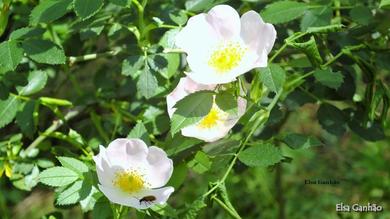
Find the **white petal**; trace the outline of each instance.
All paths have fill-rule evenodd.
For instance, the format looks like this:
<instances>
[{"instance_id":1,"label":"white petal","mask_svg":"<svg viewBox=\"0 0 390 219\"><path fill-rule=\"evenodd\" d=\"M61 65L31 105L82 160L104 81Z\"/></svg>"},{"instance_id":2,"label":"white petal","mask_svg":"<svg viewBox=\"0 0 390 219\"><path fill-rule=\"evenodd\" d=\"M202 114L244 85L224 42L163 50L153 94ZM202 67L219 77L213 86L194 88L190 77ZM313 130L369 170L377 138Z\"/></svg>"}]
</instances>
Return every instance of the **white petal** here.
<instances>
[{"instance_id":1,"label":"white petal","mask_svg":"<svg viewBox=\"0 0 390 219\"><path fill-rule=\"evenodd\" d=\"M138 139L133 139L119 138L110 143L106 150L106 153L112 167L120 167L123 169L127 169L141 165L145 161L147 154L148 150L146 144L142 140Z\"/></svg>"},{"instance_id":2,"label":"white petal","mask_svg":"<svg viewBox=\"0 0 390 219\"><path fill-rule=\"evenodd\" d=\"M192 71L185 74L194 81L201 84L207 85L222 84L229 83L236 80L236 78L233 74L229 73L220 74L216 72L209 69L208 67L209 70L204 70Z\"/></svg>"},{"instance_id":3,"label":"white petal","mask_svg":"<svg viewBox=\"0 0 390 219\"><path fill-rule=\"evenodd\" d=\"M194 16L189 19L187 25L177 34L175 38L175 42L176 46L182 49L189 54L195 54L201 56L205 53L205 48L210 48L214 46L218 41L218 35L212 27L206 20L206 14L200 14L195 16ZM199 46L200 43L203 46Z\"/></svg>"},{"instance_id":4,"label":"white petal","mask_svg":"<svg viewBox=\"0 0 390 219\"><path fill-rule=\"evenodd\" d=\"M100 190L111 202L126 206L133 207L139 209L144 209L145 207L140 206L139 200L135 197L131 196L130 195L123 192L118 189L102 185L99 184L98 186Z\"/></svg>"},{"instance_id":5,"label":"white petal","mask_svg":"<svg viewBox=\"0 0 390 219\"><path fill-rule=\"evenodd\" d=\"M254 11L250 11L242 15L241 20L241 37L249 47L258 52L259 56L261 56L264 49L268 55L269 51L270 52L274 44L276 37L276 31L272 24L264 23L262 19L258 13Z\"/></svg>"},{"instance_id":6,"label":"white petal","mask_svg":"<svg viewBox=\"0 0 390 219\"><path fill-rule=\"evenodd\" d=\"M149 152L147 158L147 160L149 164L147 172L149 173L143 177L145 177L147 182L149 182L151 188L158 188L163 186L167 183L171 176L173 171L173 164L172 160L167 157L167 155L164 150L154 146L150 146L152 147L149 147Z\"/></svg>"},{"instance_id":7,"label":"white petal","mask_svg":"<svg viewBox=\"0 0 390 219\"><path fill-rule=\"evenodd\" d=\"M162 204L166 203L171 194L174 192L174 188L172 187L163 187L163 188L148 190L146 190L140 193L138 199L140 200L139 203L139 207L137 208L148 208L156 204ZM152 202L142 201L141 201L143 197L147 197L145 196L154 196L156 200Z\"/></svg>"},{"instance_id":8,"label":"white petal","mask_svg":"<svg viewBox=\"0 0 390 219\"><path fill-rule=\"evenodd\" d=\"M183 136L192 137L208 142L213 142L222 138L227 135L230 129L231 128L226 128L225 126L221 125L216 126L212 128L204 129L206 128L200 128L196 125L192 125L182 129L182 134Z\"/></svg>"},{"instance_id":9,"label":"white petal","mask_svg":"<svg viewBox=\"0 0 390 219\"><path fill-rule=\"evenodd\" d=\"M174 108L173 108L175 104L186 96L197 91L204 90L210 90L214 89L215 85L205 85L199 84L195 82L190 78L188 77L183 77L185 78L181 78L178 84L174 90L167 96L167 108L168 114L171 118L176 109Z\"/></svg>"},{"instance_id":10,"label":"white petal","mask_svg":"<svg viewBox=\"0 0 390 219\"><path fill-rule=\"evenodd\" d=\"M94 162L95 160L96 165L96 169L98 178L100 183L104 185L111 185L114 178L116 169L111 167L106 155L106 149L102 146L101 145L99 146L100 150L99 154L93 157Z\"/></svg>"},{"instance_id":11,"label":"white petal","mask_svg":"<svg viewBox=\"0 0 390 219\"><path fill-rule=\"evenodd\" d=\"M235 9L228 5L220 5L213 7L208 13L207 20L210 24L223 40L230 40L239 36L241 27L239 15Z\"/></svg>"}]
</instances>

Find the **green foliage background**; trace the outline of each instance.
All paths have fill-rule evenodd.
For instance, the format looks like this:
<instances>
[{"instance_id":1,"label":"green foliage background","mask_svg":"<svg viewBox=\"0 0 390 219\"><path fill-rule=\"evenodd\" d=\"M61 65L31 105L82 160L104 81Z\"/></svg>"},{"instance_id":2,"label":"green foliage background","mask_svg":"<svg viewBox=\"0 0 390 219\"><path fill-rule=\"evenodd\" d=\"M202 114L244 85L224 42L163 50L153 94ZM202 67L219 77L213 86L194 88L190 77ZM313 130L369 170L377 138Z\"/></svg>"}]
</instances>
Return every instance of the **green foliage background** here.
<instances>
[{"instance_id":1,"label":"green foliage background","mask_svg":"<svg viewBox=\"0 0 390 219\"><path fill-rule=\"evenodd\" d=\"M140 2L132 0L0 0L0 176L0 218L113 218L109 202L96 189L96 174L91 156L97 153L99 143L104 146L117 137L135 137L165 149L174 162L175 170L169 185L175 186L175 190L167 205L140 212L130 209L124 209L123 217L142 218L361 218L390 218L390 152L389 148L390 136L388 113L390 98L389 82L390 78L390 0L310 0L303 1L229 0L145 0ZM267 68L253 70L239 78L247 89L248 111L225 139L207 144L199 140L171 134L179 131L178 125L173 127L166 112L165 96L175 87L186 68L185 57L174 46L174 36L190 17L221 3L229 4L241 13L251 10L259 12L265 21L273 24L277 30L277 40ZM381 213L336 213L334 204L376 203L385 207ZM304 185L306 179L332 179L340 181L340 185ZM66 175L67 181L57 180ZM190 106L183 104L184 111ZM119 210L114 206L114 214Z\"/></svg>"}]
</instances>

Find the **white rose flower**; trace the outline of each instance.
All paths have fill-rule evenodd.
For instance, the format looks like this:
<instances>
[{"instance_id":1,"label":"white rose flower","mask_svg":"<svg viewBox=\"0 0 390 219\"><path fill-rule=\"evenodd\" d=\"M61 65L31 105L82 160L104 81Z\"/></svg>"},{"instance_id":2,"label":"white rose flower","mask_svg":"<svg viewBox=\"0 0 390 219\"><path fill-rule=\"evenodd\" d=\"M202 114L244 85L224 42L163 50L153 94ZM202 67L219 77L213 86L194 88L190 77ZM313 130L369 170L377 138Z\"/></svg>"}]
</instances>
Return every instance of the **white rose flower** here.
<instances>
[{"instance_id":1,"label":"white rose flower","mask_svg":"<svg viewBox=\"0 0 390 219\"><path fill-rule=\"evenodd\" d=\"M254 68L267 66L267 56L274 44L276 37L276 31L272 24L264 23L259 14L254 11L247 12L240 18L236 10L227 5L219 5L212 8L208 13L204 13L194 16L189 19L187 24L178 34L175 40L175 44L187 53L187 61L191 70L187 75L197 82L203 84L221 84L235 81L237 76L244 74Z\"/></svg>"},{"instance_id":2,"label":"white rose flower","mask_svg":"<svg viewBox=\"0 0 390 219\"><path fill-rule=\"evenodd\" d=\"M198 138L207 142L212 142L222 138L228 134L231 129L238 121L241 116L245 113L246 105L246 99L239 97L237 101L238 107L238 113L229 113L222 111L214 102L209 113L197 123L186 127L181 130L183 136ZM167 97L167 103L168 113L171 119L176 109L174 106L175 104L186 96L192 93L203 90L213 90L216 85L206 85L198 84L188 77L181 78L177 86Z\"/></svg>"},{"instance_id":3,"label":"white rose flower","mask_svg":"<svg viewBox=\"0 0 390 219\"><path fill-rule=\"evenodd\" d=\"M99 181L99 189L111 202L140 209L148 208L155 204L164 204L175 189L172 187L163 187L171 177L173 169L173 162L162 149L154 146L148 147L141 139L129 139L121 138L112 141L106 149L101 145L99 154L93 157L96 164L96 169Z\"/></svg>"}]
</instances>

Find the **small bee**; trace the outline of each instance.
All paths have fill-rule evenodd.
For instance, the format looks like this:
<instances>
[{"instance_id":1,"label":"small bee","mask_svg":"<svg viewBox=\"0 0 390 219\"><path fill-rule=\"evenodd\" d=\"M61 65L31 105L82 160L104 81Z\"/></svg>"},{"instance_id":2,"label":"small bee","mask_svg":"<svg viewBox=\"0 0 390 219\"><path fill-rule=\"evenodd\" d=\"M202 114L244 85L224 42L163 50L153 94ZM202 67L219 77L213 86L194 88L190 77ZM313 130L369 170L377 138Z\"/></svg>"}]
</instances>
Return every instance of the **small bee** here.
<instances>
[{"instance_id":1,"label":"small bee","mask_svg":"<svg viewBox=\"0 0 390 219\"><path fill-rule=\"evenodd\" d=\"M139 200L140 205L143 203L148 204L152 204L156 199L156 197L154 196L147 196L143 197L143 198Z\"/></svg>"}]
</instances>

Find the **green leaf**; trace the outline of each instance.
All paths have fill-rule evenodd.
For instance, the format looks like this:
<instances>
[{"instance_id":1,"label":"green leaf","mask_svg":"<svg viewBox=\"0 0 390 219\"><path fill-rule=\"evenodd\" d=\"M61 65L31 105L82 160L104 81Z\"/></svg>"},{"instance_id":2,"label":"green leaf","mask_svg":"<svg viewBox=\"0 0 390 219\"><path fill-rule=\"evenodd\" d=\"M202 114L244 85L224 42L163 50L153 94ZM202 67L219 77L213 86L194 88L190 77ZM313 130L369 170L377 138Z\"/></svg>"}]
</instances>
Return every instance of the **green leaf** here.
<instances>
[{"instance_id":1,"label":"green leaf","mask_svg":"<svg viewBox=\"0 0 390 219\"><path fill-rule=\"evenodd\" d=\"M239 160L248 166L255 167L265 167L273 165L279 162L283 159L283 157L279 149L273 145L271 144L260 144L248 148L239 154Z\"/></svg>"},{"instance_id":2,"label":"green leaf","mask_svg":"<svg viewBox=\"0 0 390 219\"><path fill-rule=\"evenodd\" d=\"M266 87L270 90L276 93L278 93L283 87L286 77L285 72L279 65L275 64L271 64L267 67L263 68L260 69L260 78Z\"/></svg>"},{"instance_id":3,"label":"green leaf","mask_svg":"<svg viewBox=\"0 0 390 219\"><path fill-rule=\"evenodd\" d=\"M389 9L390 7L390 0L381 0L379 8L380 6L380 8Z\"/></svg>"},{"instance_id":4,"label":"green leaf","mask_svg":"<svg viewBox=\"0 0 390 219\"><path fill-rule=\"evenodd\" d=\"M148 132L143 123L142 122L138 122L135 127L131 130L127 137L128 138L139 138L143 140L147 145L150 145L150 142Z\"/></svg>"},{"instance_id":5,"label":"green leaf","mask_svg":"<svg viewBox=\"0 0 390 219\"><path fill-rule=\"evenodd\" d=\"M94 186L90 185L91 187L90 193L84 199L80 200L80 204L81 208L84 213L90 211L94 209L96 203L98 198L100 198L101 194L99 190ZM80 197L83 198L83 197L84 196ZM87 189L86 191L88 191Z\"/></svg>"},{"instance_id":6,"label":"green leaf","mask_svg":"<svg viewBox=\"0 0 390 219\"><path fill-rule=\"evenodd\" d=\"M30 15L30 24L35 25L41 22L46 23L52 22L65 15L70 8L71 10L72 4L72 0L41 0L39 4L32 11Z\"/></svg>"},{"instance_id":7,"label":"green leaf","mask_svg":"<svg viewBox=\"0 0 390 219\"><path fill-rule=\"evenodd\" d=\"M314 36L311 36L310 40L307 41L302 43L292 42L287 41L288 45L289 45L300 50L306 54L313 66L319 66L322 64L323 60L319 52Z\"/></svg>"},{"instance_id":8,"label":"green leaf","mask_svg":"<svg viewBox=\"0 0 390 219\"><path fill-rule=\"evenodd\" d=\"M151 56L148 58L148 62L151 68L155 71L160 73L164 78L168 79L172 77L176 72L179 66L180 62L180 56L177 54L159 54Z\"/></svg>"},{"instance_id":9,"label":"green leaf","mask_svg":"<svg viewBox=\"0 0 390 219\"><path fill-rule=\"evenodd\" d=\"M188 167L192 169L196 172L200 174L202 174L209 170L212 164L212 163L209 157L204 152L200 151L198 151L195 156L194 159L187 163Z\"/></svg>"},{"instance_id":10,"label":"green leaf","mask_svg":"<svg viewBox=\"0 0 390 219\"><path fill-rule=\"evenodd\" d=\"M32 137L35 131L36 127L35 127L33 114L35 109L36 102L33 100L29 100L24 106L22 110L23 111L19 111L16 116L16 122L21 129L24 134L30 137Z\"/></svg>"},{"instance_id":11,"label":"green leaf","mask_svg":"<svg viewBox=\"0 0 390 219\"><path fill-rule=\"evenodd\" d=\"M56 201L56 205L67 205L74 204L87 197L90 192L92 188L92 186L87 184L83 181L79 180L80 181L77 181L59 194L57 197Z\"/></svg>"},{"instance_id":12,"label":"green leaf","mask_svg":"<svg viewBox=\"0 0 390 219\"><path fill-rule=\"evenodd\" d=\"M110 0L108 1L116 5L124 7L130 7L132 2L131 0Z\"/></svg>"},{"instance_id":13,"label":"green leaf","mask_svg":"<svg viewBox=\"0 0 390 219\"><path fill-rule=\"evenodd\" d=\"M185 11L181 10L179 11L174 11L169 14L170 19L177 24L181 26L182 25L183 25L187 22L188 18L187 13L186 15Z\"/></svg>"},{"instance_id":14,"label":"green leaf","mask_svg":"<svg viewBox=\"0 0 390 219\"><path fill-rule=\"evenodd\" d=\"M337 90L341 85L343 82L343 75L339 72L333 72L329 69L324 69L326 70L317 70L314 72L314 76L318 82L326 86Z\"/></svg>"},{"instance_id":15,"label":"green leaf","mask_svg":"<svg viewBox=\"0 0 390 219\"><path fill-rule=\"evenodd\" d=\"M216 105L223 111L230 114L235 115L233 114L238 114L238 110L237 99L235 96L230 93L226 92L221 92L216 95L215 100Z\"/></svg>"},{"instance_id":16,"label":"green leaf","mask_svg":"<svg viewBox=\"0 0 390 219\"><path fill-rule=\"evenodd\" d=\"M25 96L34 94L38 92L45 87L47 80L48 77L45 71L36 70L29 73L28 79L28 83L26 86L22 87L17 87L18 93Z\"/></svg>"},{"instance_id":17,"label":"green leaf","mask_svg":"<svg viewBox=\"0 0 390 219\"><path fill-rule=\"evenodd\" d=\"M88 172L89 170L88 166L81 161L74 158L68 157L59 156L61 157L57 157L57 158L63 167L67 168L74 171L75 172L80 174L81 175L84 173Z\"/></svg>"},{"instance_id":18,"label":"green leaf","mask_svg":"<svg viewBox=\"0 0 390 219\"><path fill-rule=\"evenodd\" d=\"M266 7L261 13L262 18L267 22L274 23L272 24L285 23L291 21L303 15L306 10L308 7L308 5L304 3L292 1L279 1L274 3L273 3L266 6Z\"/></svg>"},{"instance_id":19,"label":"green leaf","mask_svg":"<svg viewBox=\"0 0 390 219\"><path fill-rule=\"evenodd\" d=\"M370 24L373 19L373 16L369 8L365 6L358 6L351 9L350 14L352 20L359 24L363 25L367 25Z\"/></svg>"},{"instance_id":20,"label":"green leaf","mask_svg":"<svg viewBox=\"0 0 390 219\"><path fill-rule=\"evenodd\" d=\"M12 41L6 41L0 44L0 69L5 72L15 70L21 61L23 57L23 51L16 41L10 40Z\"/></svg>"},{"instance_id":21,"label":"green leaf","mask_svg":"<svg viewBox=\"0 0 390 219\"><path fill-rule=\"evenodd\" d=\"M193 124L199 121L209 113L211 109L213 102L213 97L214 93L210 91L201 91L192 93L176 103L175 108L177 108L172 117L171 122L171 134L173 135L183 128Z\"/></svg>"},{"instance_id":22,"label":"green leaf","mask_svg":"<svg viewBox=\"0 0 390 219\"><path fill-rule=\"evenodd\" d=\"M340 136L346 131L346 119L342 111L340 110L336 107L332 105L328 104L321 104L321 105L317 112L317 117L322 128L329 132L330 133L335 135Z\"/></svg>"},{"instance_id":23,"label":"green leaf","mask_svg":"<svg viewBox=\"0 0 390 219\"><path fill-rule=\"evenodd\" d=\"M370 122L364 122L367 113L360 110L355 111L351 109L347 109L349 117L348 125L351 130L362 138L368 141L377 141L385 139L386 137L384 130L380 123L381 122L376 121Z\"/></svg>"},{"instance_id":24,"label":"green leaf","mask_svg":"<svg viewBox=\"0 0 390 219\"><path fill-rule=\"evenodd\" d=\"M50 64L64 64L66 60L65 53L64 55L64 50L60 47L52 42L47 40L35 39L30 39L23 42L23 47L28 56L33 60L39 63Z\"/></svg>"},{"instance_id":25,"label":"green leaf","mask_svg":"<svg viewBox=\"0 0 390 219\"><path fill-rule=\"evenodd\" d=\"M291 133L287 135L286 135L283 140L290 148L295 149L299 149L303 148L304 149L308 148L322 145L322 144L317 138L308 136L301 134L295 133Z\"/></svg>"},{"instance_id":26,"label":"green leaf","mask_svg":"<svg viewBox=\"0 0 390 219\"><path fill-rule=\"evenodd\" d=\"M40 28L25 27L16 30L12 32L9 38L12 40L20 40L32 37L42 36L45 31L44 29Z\"/></svg>"},{"instance_id":27,"label":"green leaf","mask_svg":"<svg viewBox=\"0 0 390 219\"><path fill-rule=\"evenodd\" d=\"M190 204L188 208L186 208L185 212L184 210L185 214L183 215L183 219L194 219L198 218L197 216L200 210L208 206L205 203L203 198L201 197L200 197ZM187 203L186 206L188 206Z\"/></svg>"},{"instance_id":28,"label":"green leaf","mask_svg":"<svg viewBox=\"0 0 390 219\"><path fill-rule=\"evenodd\" d=\"M222 139L217 141L208 143L203 146L202 149L204 152L211 156L215 156L226 155L231 154L236 152L238 147L239 147L239 141L230 139Z\"/></svg>"},{"instance_id":29,"label":"green leaf","mask_svg":"<svg viewBox=\"0 0 390 219\"><path fill-rule=\"evenodd\" d=\"M253 79L252 80L250 88L250 99L255 103L256 103L261 99L263 91L263 85L261 82L260 73L261 75L260 71L255 71L255 74Z\"/></svg>"},{"instance_id":30,"label":"green leaf","mask_svg":"<svg viewBox=\"0 0 390 219\"><path fill-rule=\"evenodd\" d=\"M177 165L176 164L172 174L172 175L167 184L167 186L171 186L175 188L179 188L185 181L186 177L188 173L188 169L185 163L181 163Z\"/></svg>"},{"instance_id":31,"label":"green leaf","mask_svg":"<svg viewBox=\"0 0 390 219\"><path fill-rule=\"evenodd\" d=\"M165 144L169 149L167 151L168 156L172 156L177 154L188 149L193 147L202 142L201 140L195 138L185 137L179 134L177 134L172 137L172 135L168 135Z\"/></svg>"},{"instance_id":32,"label":"green leaf","mask_svg":"<svg viewBox=\"0 0 390 219\"><path fill-rule=\"evenodd\" d=\"M156 93L158 87L158 83L156 78L152 73L152 72L149 67L150 66L145 66L144 70L141 74L139 79L137 83L137 86L138 90L142 96L148 99L154 96Z\"/></svg>"},{"instance_id":33,"label":"green leaf","mask_svg":"<svg viewBox=\"0 0 390 219\"><path fill-rule=\"evenodd\" d=\"M6 125L12 122L16 115L20 103L15 96L9 96L7 100L0 100L0 128L2 128Z\"/></svg>"},{"instance_id":34,"label":"green leaf","mask_svg":"<svg viewBox=\"0 0 390 219\"><path fill-rule=\"evenodd\" d=\"M113 217L112 212L111 205L108 199L104 196L102 196L102 197L98 199L92 212L92 218L97 219L112 219Z\"/></svg>"},{"instance_id":35,"label":"green leaf","mask_svg":"<svg viewBox=\"0 0 390 219\"><path fill-rule=\"evenodd\" d=\"M326 26L330 24L331 23L332 15L332 8L328 6L324 6L324 7L308 10L303 17L300 26L302 31L306 31L309 27L317 27Z\"/></svg>"},{"instance_id":36,"label":"green leaf","mask_svg":"<svg viewBox=\"0 0 390 219\"><path fill-rule=\"evenodd\" d=\"M138 70L140 70L144 65L144 56L131 56L123 60L122 65L122 75L129 76L130 76L133 78L135 78L135 76Z\"/></svg>"},{"instance_id":37,"label":"green leaf","mask_svg":"<svg viewBox=\"0 0 390 219\"><path fill-rule=\"evenodd\" d=\"M212 0L187 0L185 4L185 6L186 10L193 11L197 12L200 11L207 9L211 7L213 2Z\"/></svg>"},{"instance_id":38,"label":"green leaf","mask_svg":"<svg viewBox=\"0 0 390 219\"><path fill-rule=\"evenodd\" d=\"M91 17L92 16L98 12L102 7L104 3L104 0L74 0L74 9L77 15L78 16L84 20Z\"/></svg>"},{"instance_id":39,"label":"green leaf","mask_svg":"<svg viewBox=\"0 0 390 219\"><path fill-rule=\"evenodd\" d=\"M79 177L79 175L75 172L74 171L64 167L55 167L47 169L40 173L39 178L40 182L47 185L55 187L65 186L70 184L76 181Z\"/></svg>"}]
</instances>

